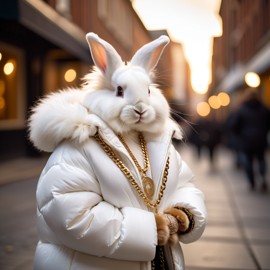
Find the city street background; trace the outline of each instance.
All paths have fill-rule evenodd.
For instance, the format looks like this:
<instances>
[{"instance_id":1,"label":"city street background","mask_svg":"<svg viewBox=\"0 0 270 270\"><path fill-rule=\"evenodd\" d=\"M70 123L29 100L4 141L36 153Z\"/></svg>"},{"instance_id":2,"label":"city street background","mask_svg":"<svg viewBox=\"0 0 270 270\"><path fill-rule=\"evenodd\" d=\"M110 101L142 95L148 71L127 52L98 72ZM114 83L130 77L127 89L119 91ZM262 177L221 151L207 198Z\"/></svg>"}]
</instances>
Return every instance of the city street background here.
<instances>
[{"instance_id":1,"label":"city street background","mask_svg":"<svg viewBox=\"0 0 270 270\"><path fill-rule=\"evenodd\" d=\"M159 85L171 107L172 115L181 126L187 126L188 140L199 147L202 143L210 148L222 142L238 151L240 146L245 141L241 138L236 141L233 133L238 130L245 134L260 132L259 126L269 122L253 111L248 114L246 123L252 124L244 132L242 126L234 124L232 130L229 125L252 87L266 108L270 108L270 0L264 0L180 0L114 0L94 0L88 1L66 0L0 0L0 202L0 270L31 270L37 240L35 191L39 175L48 156L36 158L41 154L29 141L29 129L27 125L32 107L40 98L63 89L81 87L82 79L94 65L85 37L87 33L94 32L113 46L125 62L130 60L138 49L162 35L168 35L171 41L166 47L158 64L155 83ZM198 186L204 191L209 217L205 232L199 241L183 246L186 260L187 270L270 270L270 191L261 193L259 181L255 191L251 192L243 171L236 167L236 160L232 152L222 147L218 148L213 167L204 151L202 160L197 158L195 149L184 143L178 148L183 157L194 171ZM252 143L247 139L248 147L253 146L256 152L259 148L257 144L263 142L265 138L256 136ZM268 187L270 184L270 153L267 149Z\"/></svg>"}]
</instances>

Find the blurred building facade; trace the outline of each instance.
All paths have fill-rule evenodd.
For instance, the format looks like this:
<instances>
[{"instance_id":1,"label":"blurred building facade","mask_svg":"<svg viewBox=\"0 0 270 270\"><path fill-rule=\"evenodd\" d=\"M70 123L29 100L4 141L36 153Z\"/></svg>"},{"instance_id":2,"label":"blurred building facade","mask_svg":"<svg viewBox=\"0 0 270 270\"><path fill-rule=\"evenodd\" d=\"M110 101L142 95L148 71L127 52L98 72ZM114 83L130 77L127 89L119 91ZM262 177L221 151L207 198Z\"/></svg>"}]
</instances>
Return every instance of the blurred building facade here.
<instances>
[{"instance_id":1,"label":"blurred building facade","mask_svg":"<svg viewBox=\"0 0 270 270\"><path fill-rule=\"evenodd\" d=\"M1 0L0 5L0 108L0 146L1 152L0 161L26 155L38 155L37 151L33 149L27 138L27 120L31 106L43 95L55 90L80 85L81 79L90 69L93 63L85 37L85 33L93 31L113 45L125 61L130 60L135 51L140 47L155 38L157 33L148 32L133 9L130 1L120 0L79 0ZM166 50L157 68L159 74L167 74L167 76L160 76L157 81L165 91L165 95L173 99L172 89L174 77L171 75L173 58L172 49L175 44L170 44Z\"/></svg>"},{"instance_id":2,"label":"blurred building facade","mask_svg":"<svg viewBox=\"0 0 270 270\"><path fill-rule=\"evenodd\" d=\"M246 72L255 72L260 76L261 82L259 89L262 98L265 104L270 108L270 17L270 1L266 0L226 0L221 3L220 13L223 23L223 36L215 39L213 57L213 79L211 87L211 91L216 93L222 91L226 91L232 96L231 101L231 105L235 107L240 103L247 85L244 80Z\"/></svg>"}]
</instances>

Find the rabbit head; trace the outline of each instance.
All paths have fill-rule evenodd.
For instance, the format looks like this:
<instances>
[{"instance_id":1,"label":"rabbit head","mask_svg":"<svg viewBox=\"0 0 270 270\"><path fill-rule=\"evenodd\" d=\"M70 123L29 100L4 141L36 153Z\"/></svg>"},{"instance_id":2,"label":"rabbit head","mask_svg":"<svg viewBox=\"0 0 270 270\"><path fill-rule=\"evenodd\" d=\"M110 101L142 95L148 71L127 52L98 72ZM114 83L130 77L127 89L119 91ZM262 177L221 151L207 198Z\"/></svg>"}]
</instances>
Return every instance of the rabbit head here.
<instances>
[{"instance_id":1,"label":"rabbit head","mask_svg":"<svg viewBox=\"0 0 270 270\"><path fill-rule=\"evenodd\" d=\"M86 89L91 86L96 89L88 94L85 100L85 105L91 113L96 114L112 128L116 133L124 133L133 130L144 132L157 133L162 132L170 114L169 105L159 89L154 85L151 79L153 70L157 64L164 48L169 42L168 36L162 36L155 40L145 45L136 52L129 63L125 64L119 55L113 47L94 33L88 33L86 36L96 68L94 72L86 77ZM89 80L95 81L91 83Z\"/></svg>"}]
</instances>

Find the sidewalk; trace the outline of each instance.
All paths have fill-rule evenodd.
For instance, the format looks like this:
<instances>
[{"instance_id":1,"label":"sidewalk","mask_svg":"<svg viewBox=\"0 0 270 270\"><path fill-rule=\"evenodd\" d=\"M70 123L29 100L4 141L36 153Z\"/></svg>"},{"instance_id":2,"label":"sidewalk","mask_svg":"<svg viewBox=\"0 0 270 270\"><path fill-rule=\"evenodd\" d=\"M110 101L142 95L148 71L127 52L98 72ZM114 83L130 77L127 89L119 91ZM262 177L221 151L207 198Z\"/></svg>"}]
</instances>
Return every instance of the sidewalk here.
<instances>
[{"instance_id":1,"label":"sidewalk","mask_svg":"<svg viewBox=\"0 0 270 270\"><path fill-rule=\"evenodd\" d=\"M199 241L187 245L183 245L184 254L186 260L187 270L234 269L248 270L251 269L270 269L270 192L262 194L260 191L250 192L245 177L243 173L234 168L234 158L228 150L220 150L218 154L215 171L211 171L207 158L198 161L191 150L190 146L184 146L179 149L183 159L187 162L194 172L196 176L197 185L204 191L206 199L206 203L208 211L208 223L205 232ZM270 161L268 157L268 169Z\"/></svg>"},{"instance_id":2,"label":"sidewalk","mask_svg":"<svg viewBox=\"0 0 270 270\"><path fill-rule=\"evenodd\" d=\"M39 176L48 158L49 157L41 157L37 158L22 158L14 159L9 161L5 161L0 163L0 187L5 184L23 180Z\"/></svg>"}]
</instances>

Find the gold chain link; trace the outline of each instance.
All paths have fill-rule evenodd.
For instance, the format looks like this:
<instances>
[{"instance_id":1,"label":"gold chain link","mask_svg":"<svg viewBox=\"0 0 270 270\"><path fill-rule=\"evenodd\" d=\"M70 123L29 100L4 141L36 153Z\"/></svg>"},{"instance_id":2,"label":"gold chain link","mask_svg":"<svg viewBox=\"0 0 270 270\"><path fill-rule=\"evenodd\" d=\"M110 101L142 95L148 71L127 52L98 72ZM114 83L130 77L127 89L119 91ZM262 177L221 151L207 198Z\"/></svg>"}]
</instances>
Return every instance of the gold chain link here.
<instances>
[{"instance_id":1,"label":"gold chain link","mask_svg":"<svg viewBox=\"0 0 270 270\"><path fill-rule=\"evenodd\" d=\"M145 175L149 167L149 160L147 152L146 143L142 134L140 132L139 135L140 145L143 153L144 163L144 168L142 168L132 152L124 140L124 139L119 133L118 137L128 152L130 156L133 160L140 173L141 173L144 175Z\"/></svg>"},{"instance_id":2,"label":"gold chain link","mask_svg":"<svg viewBox=\"0 0 270 270\"><path fill-rule=\"evenodd\" d=\"M125 165L116 155L113 151L111 147L107 144L106 143L99 134L100 133L96 133L94 136L98 143L101 145L105 152L111 159L119 168L123 173L135 189L139 195L144 201L147 206L157 211L157 208L164 194L164 191L166 187L167 177L168 177L169 165L169 155L166 162L165 170L164 168L164 170L162 182L157 200L154 202L150 201L147 197L144 192L137 183L135 179L129 170Z\"/></svg>"}]
</instances>

